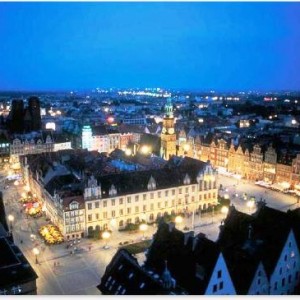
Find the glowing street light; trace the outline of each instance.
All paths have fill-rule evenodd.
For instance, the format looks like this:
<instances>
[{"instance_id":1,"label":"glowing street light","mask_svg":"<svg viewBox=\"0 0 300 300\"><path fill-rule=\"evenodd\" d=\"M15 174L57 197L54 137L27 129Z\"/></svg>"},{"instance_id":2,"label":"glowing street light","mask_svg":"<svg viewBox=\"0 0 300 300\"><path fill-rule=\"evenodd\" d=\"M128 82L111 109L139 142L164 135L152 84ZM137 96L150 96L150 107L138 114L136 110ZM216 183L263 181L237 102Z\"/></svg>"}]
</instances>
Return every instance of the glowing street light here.
<instances>
[{"instance_id":1,"label":"glowing street light","mask_svg":"<svg viewBox=\"0 0 300 300\"><path fill-rule=\"evenodd\" d=\"M183 147L185 153L187 153L190 149L190 145L188 144L184 144Z\"/></svg>"},{"instance_id":2,"label":"glowing street light","mask_svg":"<svg viewBox=\"0 0 300 300\"><path fill-rule=\"evenodd\" d=\"M37 258L40 252L39 252L38 248L33 248L33 251L32 249L34 256L35 254L35 263L38 264L38 258Z\"/></svg>"},{"instance_id":3,"label":"glowing street light","mask_svg":"<svg viewBox=\"0 0 300 300\"><path fill-rule=\"evenodd\" d=\"M148 227L148 225L144 223L139 226L140 232L141 230L143 234L142 239L143 241L145 238L145 232L147 231Z\"/></svg>"},{"instance_id":4,"label":"glowing street light","mask_svg":"<svg viewBox=\"0 0 300 300\"><path fill-rule=\"evenodd\" d=\"M144 144L141 148L141 153L146 155L147 154L150 152L150 147L149 147L145 145Z\"/></svg>"},{"instance_id":5,"label":"glowing street light","mask_svg":"<svg viewBox=\"0 0 300 300\"><path fill-rule=\"evenodd\" d=\"M225 215L226 217L227 215L229 210L227 206L223 206L221 209L221 213Z\"/></svg>"},{"instance_id":6,"label":"glowing street light","mask_svg":"<svg viewBox=\"0 0 300 300\"><path fill-rule=\"evenodd\" d=\"M128 148L126 149L125 150L125 155L127 156L131 156L132 154L132 150Z\"/></svg>"},{"instance_id":7,"label":"glowing street light","mask_svg":"<svg viewBox=\"0 0 300 300\"><path fill-rule=\"evenodd\" d=\"M108 231L104 231L102 234L102 238L106 241L104 248L104 249L108 249L109 248L108 245L108 239L109 239L111 235Z\"/></svg>"},{"instance_id":8,"label":"glowing street light","mask_svg":"<svg viewBox=\"0 0 300 300\"><path fill-rule=\"evenodd\" d=\"M179 227L182 223L183 222L183 218L179 215L177 217L176 215L175 222L175 223L178 227L179 229Z\"/></svg>"},{"instance_id":9,"label":"glowing street light","mask_svg":"<svg viewBox=\"0 0 300 300\"><path fill-rule=\"evenodd\" d=\"M252 210L254 206L254 204L255 204L253 200L249 200L248 202L247 200L247 207L249 208L249 212L250 214Z\"/></svg>"},{"instance_id":10,"label":"glowing street light","mask_svg":"<svg viewBox=\"0 0 300 300\"><path fill-rule=\"evenodd\" d=\"M8 219L9 223L10 233L12 232L13 228L13 226L14 216L10 214L9 216L8 214Z\"/></svg>"}]
</instances>

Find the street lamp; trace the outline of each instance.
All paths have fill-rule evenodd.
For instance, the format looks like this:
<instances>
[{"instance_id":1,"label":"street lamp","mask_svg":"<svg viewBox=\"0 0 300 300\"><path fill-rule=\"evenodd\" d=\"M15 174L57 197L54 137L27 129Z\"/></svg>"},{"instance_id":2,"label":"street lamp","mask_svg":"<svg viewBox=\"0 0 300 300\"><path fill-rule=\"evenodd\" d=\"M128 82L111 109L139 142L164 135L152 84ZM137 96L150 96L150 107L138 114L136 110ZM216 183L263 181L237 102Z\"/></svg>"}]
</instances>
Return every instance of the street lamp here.
<instances>
[{"instance_id":1,"label":"street lamp","mask_svg":"<svg viewBox=\"0 0 300 300\"><path fill-rule=\"evenodd\" d=\"M142 239L143 241L145 238L145 231L147 231L148 227L148 225L144 223L139 226L140 232L141 230L143 234Z\"/></svg>"},{"instance_id":2,"label":"street lamp","mask_svg":"<svg viewBox=\"0 0 300 300\"><path fill-rule=\"evenodd\" d=\"M187 153L189 151L190 147L190 145L186 143L187 144L184 144L183 148L185 153Z\"/></svg>"},{"instance_id":3,"label":"street lamp","mask_svg":"<svg viewBox=\"0 0 300 300\"><path fill-rule=\"evenodd\" d=\"M113 230L114 228L114 231L117 227L117 220L114 218L112 218L110 222L110 224Z\"/></svg>"},{"instance_id":4,"label":"street lamp","mask_svg":"<svg viewBox=\"0 0 300 300\"><path fill-rule=\"evenodd\" d=\"M46 206L44 203L42 206L42 212L44 216L46 213Z\"/></svg>"},{"instance_id":5,"label":"street lamp","mask_svg":"<svg viewBox=\"0 0 300 300\"><path fill-rule=\"evenodd\" d=\"M38 264L38 258L37 258L40 252L39 251L37 248L33 248L33 251L32 249L34 256L35 254L35 263Z\"/></svg>"},{"instance_id":6,"label":"street lamp","mask_svg":"<svg viewBox=\"0 0 300 300\"><path fill-rule=\"evenodd\" d=\"M13 227L14 216L10 214L8 217L9 224L9 228L11 234L12 233Z\"/></svg>"},{"instance_id":7,"label":"street lamp","mask_svg":"<svg viewBox=\"0 0 300 300\"><path fill-rule=\"evenodd\" d=\"M145 155L149 153L150 151L150 147L149 147L145 145L144 144L141 148L141 153Z\"/></svg>"},{"instance_id":8,"label":"street lamp","mask_svg":"<svg viewBox=\"0 0 300 300\"><path fill-rule=\"evenodd\" d=\"M229 210L227 206L223 206L221 209L221 213L226 216L227 216Z\"/></svg>"},{"instance_id":9,"label":"street lamp","mask_svg":"<svg viewBox=\"0 0 300 300\"><path fill-rule=\"evenodd\" d=\"M249 209L249 213L251 213L252 209L254 206L254 201L253 200L249 200L248 202L247 200L247 206Z\"/></svg>"},{"instance_id":10,"label":"street lamp","mask_svg":"<svg viewBox=\"0 0 300 300\"><path fill-rule=\"evenodd\" d=\"M132 155L132 150L130 148L126 148L128 149L125 149L125 155L130 156Z\"/></svg>"},{"instance_id":11,"label":"street lamp","mask_svg":"<svg viewBox=\"0 0 300 300\"><path fill-rule=\"evenodd\" d=\"M175 224L179 225L178 226L178 228L183 221L183 218L179 215L177 216L176 216L175 220Z\"/></svg>"},{"instance_id":12,"label":"street lamp","mask_svg":"<svg viewBox=\"0 0 300 300\"><path fill-rule=\"evenodd\" d=\"M110 248L108 246L108 239L109 239L111 235L108 231L104 231L102 234L102 238L106 241L105 246L102 248L106 249Z\"/></svg>"}]
</instances>

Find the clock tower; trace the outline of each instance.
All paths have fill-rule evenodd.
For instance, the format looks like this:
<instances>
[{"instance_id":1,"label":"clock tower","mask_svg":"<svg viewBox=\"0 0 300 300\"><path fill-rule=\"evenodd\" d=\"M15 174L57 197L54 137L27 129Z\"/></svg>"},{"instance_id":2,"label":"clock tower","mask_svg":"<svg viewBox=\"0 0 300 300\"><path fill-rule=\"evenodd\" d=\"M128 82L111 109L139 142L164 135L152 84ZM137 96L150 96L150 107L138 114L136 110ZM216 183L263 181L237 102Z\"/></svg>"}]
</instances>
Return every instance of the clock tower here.
<instances>
[{"instance_id":1,"label":"clock tower","mask_svg":"<svg viewBox=\"0 0 300 300\"><path fill-rule=\"evenodd\" d=\"M169 159L171 155L176 155L176 137L174 125L173 107L171 99L169 97L165 106L165 115L163 120L163 124L161 136L161 157L167 160Z\"/></svg>"}]
</instances>

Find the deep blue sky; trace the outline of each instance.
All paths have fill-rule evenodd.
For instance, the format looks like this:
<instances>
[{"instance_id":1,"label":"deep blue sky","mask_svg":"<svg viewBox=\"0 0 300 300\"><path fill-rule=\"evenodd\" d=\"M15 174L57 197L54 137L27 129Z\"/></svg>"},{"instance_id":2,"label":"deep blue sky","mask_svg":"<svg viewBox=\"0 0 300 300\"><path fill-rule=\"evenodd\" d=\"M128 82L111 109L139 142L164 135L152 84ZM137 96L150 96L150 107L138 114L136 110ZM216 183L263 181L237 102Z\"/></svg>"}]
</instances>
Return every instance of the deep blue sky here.
<instances>
[{"instance_id":1,"label":"deep blue sky","mask_svg":"<svg viewBox=\"0 0 300 300\"><path fill-rule=\"evenodd\" d=\"M169 3L0 3L0 89L80 89L100 87L155 87L213 89L300 89L300 3Z\"/></svg>"}]
</instances>

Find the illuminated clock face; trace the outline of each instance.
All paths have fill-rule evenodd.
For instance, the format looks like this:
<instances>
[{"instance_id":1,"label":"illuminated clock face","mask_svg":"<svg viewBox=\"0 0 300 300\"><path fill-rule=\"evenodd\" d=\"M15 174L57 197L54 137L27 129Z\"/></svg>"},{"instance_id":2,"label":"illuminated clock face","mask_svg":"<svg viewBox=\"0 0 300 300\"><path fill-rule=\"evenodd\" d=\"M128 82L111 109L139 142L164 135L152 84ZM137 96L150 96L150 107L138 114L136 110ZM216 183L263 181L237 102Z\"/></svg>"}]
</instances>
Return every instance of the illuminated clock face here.
<instances>
[{"instance_id":1,"label":"illuminated clock face","mask_svg":"<svg viewBox=\"0 0 300 300\"><path fill-rule=\"evenodd\" d=\"M169 134L174 134L174 130L175 129L171 128L168 130Z\"/></svg>"},{"instance_id":2,"label":"illuminated clock face","mask_svg":"<svg viewBox=\"0 0 300 300\"><path fill-rule=\"evenodd\" d=\"M166 129L164 127L162 130L163 135L165 132L166 134Z\"/></svg>"}]
</instances>

